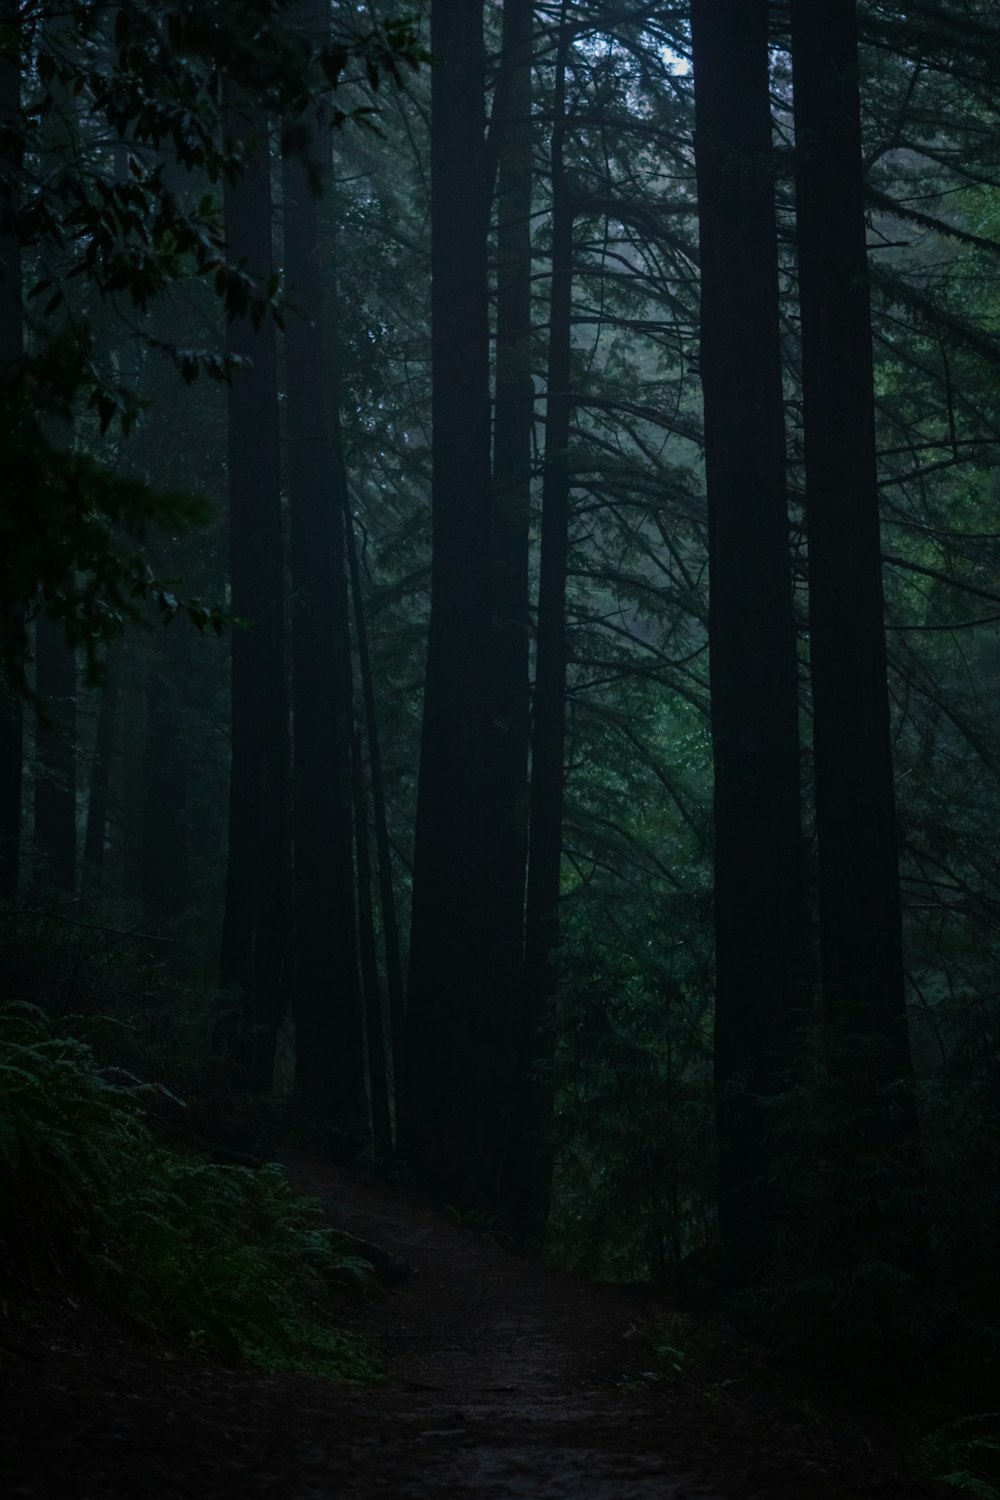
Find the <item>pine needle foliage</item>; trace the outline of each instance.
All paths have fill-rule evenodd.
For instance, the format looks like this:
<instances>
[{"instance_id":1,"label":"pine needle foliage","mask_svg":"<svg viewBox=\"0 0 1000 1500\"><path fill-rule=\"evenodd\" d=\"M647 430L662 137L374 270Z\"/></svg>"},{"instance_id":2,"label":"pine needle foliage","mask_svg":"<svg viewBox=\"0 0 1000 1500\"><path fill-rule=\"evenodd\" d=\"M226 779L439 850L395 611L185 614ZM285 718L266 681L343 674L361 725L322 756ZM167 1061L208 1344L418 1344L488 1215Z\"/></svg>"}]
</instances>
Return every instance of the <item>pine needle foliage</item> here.
<instances>
[{"instance_id":1,"label":"pine needle foliage","mask_svg":"<svg viewBox=\"0 0 1000 1500\"><path fill-rule=\"evenodd\" d=\"M101 1070L87 1044L55 1030L39 1009L19 1004L0 1007L0 1293L17 1294L55 1279L96 1296L149 1335L173 1341L193 1354L231 1359L265 1370L307 1372L343 1379L378 1380L379 1371L365 1343L330 1326L329 1288L336 1283L371 1284L368 1263L342 1253L317 1204L294 1194L280 1166L222 1167L168 1148L157 1140L143 1120L143 1106L160 1089L118 1071Z\"/></svg>"}]
</instances>

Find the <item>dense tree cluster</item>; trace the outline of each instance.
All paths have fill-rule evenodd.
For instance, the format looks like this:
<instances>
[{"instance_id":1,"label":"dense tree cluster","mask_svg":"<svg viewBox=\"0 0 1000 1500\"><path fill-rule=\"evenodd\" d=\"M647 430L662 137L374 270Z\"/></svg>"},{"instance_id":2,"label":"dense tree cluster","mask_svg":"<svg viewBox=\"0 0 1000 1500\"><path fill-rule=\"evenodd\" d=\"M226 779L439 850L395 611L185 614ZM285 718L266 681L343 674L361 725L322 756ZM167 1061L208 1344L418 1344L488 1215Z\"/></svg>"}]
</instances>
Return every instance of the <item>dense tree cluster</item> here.
<instances>
[{"instance_id":1,"label":"dense tree cluster","mask_svg":"<svg viewBox=\"0 0 1000 1500\"><path fill-rule=\"evenodd\" d=\"M4 974L19 995L111 994L149 1057L178 1083L250 1098L284 1096L347 1151L401 1164L442 1198L593 1274L691 1284L703 1273L770 1332L898 1361L982 1320L981 1367L994 1358L1000 1311L991 1247L1000 1229L996 692L1000 611L996 378L1000 347L1000 17L955 0L908 5L847 0L432 0L415 16L345 0L4 3L0 18L0 635L0 887Z\"/></svg>"}]
</instances>

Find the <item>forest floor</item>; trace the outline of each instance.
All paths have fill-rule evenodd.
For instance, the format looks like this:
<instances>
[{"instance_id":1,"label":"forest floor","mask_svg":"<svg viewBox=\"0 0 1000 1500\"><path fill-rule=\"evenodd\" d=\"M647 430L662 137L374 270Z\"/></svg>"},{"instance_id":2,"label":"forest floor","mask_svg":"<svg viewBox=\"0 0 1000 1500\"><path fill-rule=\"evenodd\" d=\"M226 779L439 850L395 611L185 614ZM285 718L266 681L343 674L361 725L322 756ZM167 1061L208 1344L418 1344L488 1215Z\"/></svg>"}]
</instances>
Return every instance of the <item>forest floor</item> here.
<instances>
[{"instance_id":1,"label":"forest floor","mask_svg":"<svg viewBox=\"0 0 1000 1500\"><path fill-rule=\"evenodd\" d=\"M62 1295L33 1308L30 1324L11 1311L0 1319L0 1492L5 1497L59 1497L69 1500L330 1500L454 1496L572 1500L911 1500L943 1493L935 1486L903 1477L888 1451L864 1437L853 1422L831 1418L774 1391L735 1350L682 1358L674 1379L658 1372L650 1341L657 1324L674 1315L673 1342L698 1341L697 1324L651 1301L548 1271L432 1210L416 1192L299 1158L289 1163L297 1185L323 1200L336 1224L405 1258L416 1272L408 1280L348 1309L345 1320L380 1344L389 1380L382 1386L338 1385L305 1376L268 1376L195 1361L143 1343L107 1317Z\"/></svg>"}]
</instances>

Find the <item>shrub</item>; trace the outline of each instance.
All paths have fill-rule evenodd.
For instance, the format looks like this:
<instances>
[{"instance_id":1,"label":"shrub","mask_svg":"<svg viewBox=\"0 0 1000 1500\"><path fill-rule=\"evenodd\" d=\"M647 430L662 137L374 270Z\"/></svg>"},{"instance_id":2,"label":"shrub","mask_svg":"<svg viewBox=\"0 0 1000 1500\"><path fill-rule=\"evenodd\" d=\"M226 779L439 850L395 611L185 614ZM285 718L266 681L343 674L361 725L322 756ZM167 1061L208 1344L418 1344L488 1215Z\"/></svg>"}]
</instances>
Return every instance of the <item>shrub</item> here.
<instances>
[{"instance_id":1,"label":"shrub","mask_svg":"<svg viewBox=\"0 0 1000 1500\"><path fill-rule=\"evenodd\" d=\"M197 1352L234 1358L268 1370L298 1370L356 1379L378 1378L375 1364L363 1343L330 1327L323 1313L334 1278L367 1282L371 1273L367 1263L341 1253L318 1205L293 1193L280 1167L221 1167L161 1145L143 1121L143 1105L160 1087L100 1068L87 1044L56 1032L40 1011L23 1005L0 1007L0 1286L11 1292L53 1277L86 1288L140 1326Z\"/></svg>"}]
</instances>

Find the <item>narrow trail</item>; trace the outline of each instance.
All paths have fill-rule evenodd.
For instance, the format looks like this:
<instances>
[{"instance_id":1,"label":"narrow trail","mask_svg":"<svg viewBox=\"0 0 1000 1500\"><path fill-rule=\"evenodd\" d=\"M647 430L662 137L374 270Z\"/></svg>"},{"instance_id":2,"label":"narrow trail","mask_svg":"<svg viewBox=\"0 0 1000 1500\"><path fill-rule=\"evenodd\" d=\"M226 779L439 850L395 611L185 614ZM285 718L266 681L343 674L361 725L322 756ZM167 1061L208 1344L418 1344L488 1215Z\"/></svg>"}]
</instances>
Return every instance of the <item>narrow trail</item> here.
<instances>
[{"instance_id":1,"label":"narrow trail","mask_svg":"<svg viewBox=\"0 0 1000 1500\"><path fill-rule=\"evenodd\" d=\"M416 1269L413 1278L347 1313L351 1322L381 1341L390 1378L384 1388L339 1387L308 1377L265 1376L201 1365L139 1345L109 1322L72 1305L40 1328L37 1343L0 1350L0 1493L5 1497L66 1497L75 1500L229 1500L369 1500L373 1497L527 1497L531 1500L835 1500L915 1500L940 1493L936 1487L894 1476L868 1451L847 1452L835 1439L776 1420L723 1389L712 1403L690 1385L651 1385L644 1313L621 1294L549 1272L432 1211L407 1189L365 1182L340 1169L299 1160L288 1163L297 1185L323 1200L337 1224L406 1258Z\"/></svg>"}]
</instances>

